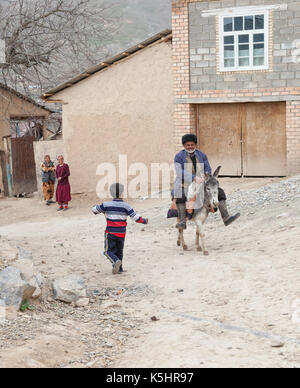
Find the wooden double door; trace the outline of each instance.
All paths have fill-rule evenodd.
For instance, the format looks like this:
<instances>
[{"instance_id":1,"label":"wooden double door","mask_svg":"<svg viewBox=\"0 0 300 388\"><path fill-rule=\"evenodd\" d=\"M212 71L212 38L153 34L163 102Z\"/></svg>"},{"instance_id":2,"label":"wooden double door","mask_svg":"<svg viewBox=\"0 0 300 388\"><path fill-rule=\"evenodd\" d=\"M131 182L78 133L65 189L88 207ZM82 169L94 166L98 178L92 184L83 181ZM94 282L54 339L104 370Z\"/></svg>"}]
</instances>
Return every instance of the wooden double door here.
<instances>
[{"instance_id":1,"label":"wooden double door","mask_svg":"<svg viewBox=\"0 0 300 388\"><path fill-rule=\"evenodd\" d=\"M287 156L286 123L286 103L282 102L276 102L272 103L215 104L203 104L197 106L199 148L202 152L206 153L213 169L220 165L222 166L221 175L232 176L284 176L288 173L286 164Z\"/></svg>"}]
</instances>

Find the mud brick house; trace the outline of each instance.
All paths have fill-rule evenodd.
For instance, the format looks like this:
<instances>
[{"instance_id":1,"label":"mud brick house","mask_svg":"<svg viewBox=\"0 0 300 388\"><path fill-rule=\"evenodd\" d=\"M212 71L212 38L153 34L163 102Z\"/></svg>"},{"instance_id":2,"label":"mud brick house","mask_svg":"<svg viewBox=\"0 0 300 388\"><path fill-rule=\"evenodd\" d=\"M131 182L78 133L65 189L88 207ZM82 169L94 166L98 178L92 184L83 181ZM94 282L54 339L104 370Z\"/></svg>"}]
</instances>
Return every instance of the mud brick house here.
<instances>
[{"instance_id":1,"label":"mud brick house","mask_svg":"<svg viewBox=\"0 0 300 388\"><path fill-rule=\"evenodd\" d=\"M173 57L175 104L175 139L177 148L181 147L180 140L182 135L188 131L199 135L199 148L209 155L212 166L223 165L223 175L236 176L282 176L300 172L300 1L290 0L221 0L217 1L185 0L173 0Z\"/></svg>"},{"instance_id":2,"label":"mud brick house","mask_svg":"<svg viewBox=\"0 0 300 388\"><path fill-rule=\"evenodd\" d=\"M152 163L173 162L175 148L173 115L174 111L171 30L166 30L103 62L44 94L42 98L49 103L54 102L59 102L63 104L63 135L65 156L71 168L71 177L72 189L74 193L95 192L99 178L96 174L97 166L103 163L113 163L118 170L119 164L119 155L127 155L128 166L141 161L149 168Z\"/></svg>"},{"instance_id":3,"label":"mud brick house","mask_svg":"<svg viewBox=\"0 0 300 388\"><path fill-rule=\"evenodd\" d=\"M30 193L36 191L36 184L35 167L33 149L33 142L37 138L34 136L27 136L35 132L39 136L46 137L50 134L46 127L46 120L52 112L19 92L5 85L0 83L0 195L16 195L25 192Z\"/></svg>"}]
</instances>

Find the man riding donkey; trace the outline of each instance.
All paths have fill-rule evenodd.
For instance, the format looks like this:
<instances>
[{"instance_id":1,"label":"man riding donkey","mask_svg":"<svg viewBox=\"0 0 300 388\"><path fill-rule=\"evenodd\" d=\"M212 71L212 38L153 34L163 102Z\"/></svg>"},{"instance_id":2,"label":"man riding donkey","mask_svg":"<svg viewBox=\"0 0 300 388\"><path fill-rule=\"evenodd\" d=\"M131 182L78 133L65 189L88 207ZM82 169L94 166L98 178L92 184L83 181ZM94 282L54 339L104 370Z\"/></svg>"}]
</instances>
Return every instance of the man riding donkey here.
<instances>
[{"instance_id":1,"label":"man riding donkey","mask_svg":"<svg viewBox=\"0 0 300 388\"><path fill-rule=\"evenodd\" d=\"M192 219L193 215L193 203L187 203L187 195L189 186L194 182L200 185L204 182L202 174L211 175L212 170L206 155L197 149L197 137L192 134L188 134L182 137L182 142L184 149L175 156L175 163L176 175L175 188L173 193L174 201L176 204L178 215L179 223L176 225L177 229L182 230L186 229L186 219ZM218 207L220 211L225 226L228 226L240 217L240 212L233 216L230 216L227 208L226 195L223 189L219 188L219 203ZM212 213L218 209L211 209Z\"/></svg>"}]
</instances>

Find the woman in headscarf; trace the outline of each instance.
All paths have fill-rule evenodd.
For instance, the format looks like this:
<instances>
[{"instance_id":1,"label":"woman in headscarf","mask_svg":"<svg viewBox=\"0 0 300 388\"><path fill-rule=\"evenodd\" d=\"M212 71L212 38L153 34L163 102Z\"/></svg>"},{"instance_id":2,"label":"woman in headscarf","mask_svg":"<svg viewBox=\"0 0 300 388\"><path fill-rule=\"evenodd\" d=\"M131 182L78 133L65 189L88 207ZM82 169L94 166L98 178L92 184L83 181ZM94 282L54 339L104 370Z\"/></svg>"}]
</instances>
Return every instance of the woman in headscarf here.
<instances>
[{"instance_id":1,"label":"woman in headscarf","mask_svg":"<svg viewBox=\"0 0 300 388\"><path fill-rule=\"evenodd\" d=\"M60 211L64 210L64 211L68 210L68 205L71 200L71 190L69 182L70 170L68 165L64 163L64 158L62 155L58 156L58 160L59 164L56 168L56 175L58 182L57 188L56 191L56 200L59 205L58 211Z\"/></svg>"},{"instance_id":2,"label":"woman in headscarf","mask_svg":"<svg viewBox=\"0 0 300 388\"><path fill-rule=\"evenodd\" d=\"M52 199L54 195L54 190L56 177L55 170L56 172L55 166L53 161L52 163L50 156L46 155L44 159L44 161L41 165L42 177L43 191L44 199L46 202L46 206L50 206L51 203L55 203Z\"/></svg>"}]
</instances>

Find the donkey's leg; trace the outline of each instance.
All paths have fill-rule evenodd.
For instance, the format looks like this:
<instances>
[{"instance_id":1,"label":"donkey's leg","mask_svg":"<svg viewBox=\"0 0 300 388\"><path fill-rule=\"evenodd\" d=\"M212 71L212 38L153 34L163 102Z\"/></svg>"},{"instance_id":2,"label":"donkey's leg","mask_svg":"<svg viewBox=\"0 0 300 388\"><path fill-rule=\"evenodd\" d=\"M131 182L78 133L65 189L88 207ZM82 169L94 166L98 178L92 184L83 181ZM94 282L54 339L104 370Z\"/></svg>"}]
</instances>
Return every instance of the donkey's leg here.
<instances>
[{"instance_id":1,"label":"donkey's leg","mask_svg":"<svg viewBox=\"0 0 300 388\"><path fill-rule=\"evenodd\" d=\"M181 246L181 234L179 229L178 231L178 235L177 246Z\"/></svg>"},{"instance_id":2,"label":"donkey's leg","mask_svg":"<svg viewBox=\"0 0 300 388\"><path fill-rule=\"evenodd\" d=\"M204 255L207 256L209 255L209 253L206 246L205 237L204 228L202 223L200 229L200 234L202 249Z\"/></svg>"},{"instance_id":3,"label":"donkey's leg","mask_svg":"<svg viewBox=\"0 0 300 388\"><path fill-rule=\"evenodd\" d=\"M184 233L182 229L180 230L179 231L181 244L183 248L183 250L188 250L188 248L186 244L185 245L184 237Z\"/></svg>"},{"instance_id":4,"label":"donkey's leg","mask_svg":"<svg viewBox=\"0 0 300 388\"><path fill-rule=\"evenodd\" d=\"M200 245L200 233L197 223L196 224L196 245L197 251L200 251L201 253L202 249Z\"/></svg>"},{"instance_id":5,"label":"donkey's leg","mask_svg":"<svg viewBox=\"0 0 300 388\"><path fill-rule=\"evenodd\" d=\"M184 250L187 250L188 248L186 244L185 245L183 230L184 229L180 228L178 230L178 235L177 246L182 246Z\"/></svg>"},{"instance_id":6,"label":"donkey's leg","mask_svg":"<svg viewBox=\"0 0 300 388\"><path fill-rule=\"evenodd\" d=\"M199 235L201 239L202 250L204 255L208 257L209 253L207 250L206 246L204 228L204 224L208 216L207 212L206 211L202 211L196 219L195 221L197 225L197 230L199 231Z\"/></svg>"}]
</instances>

